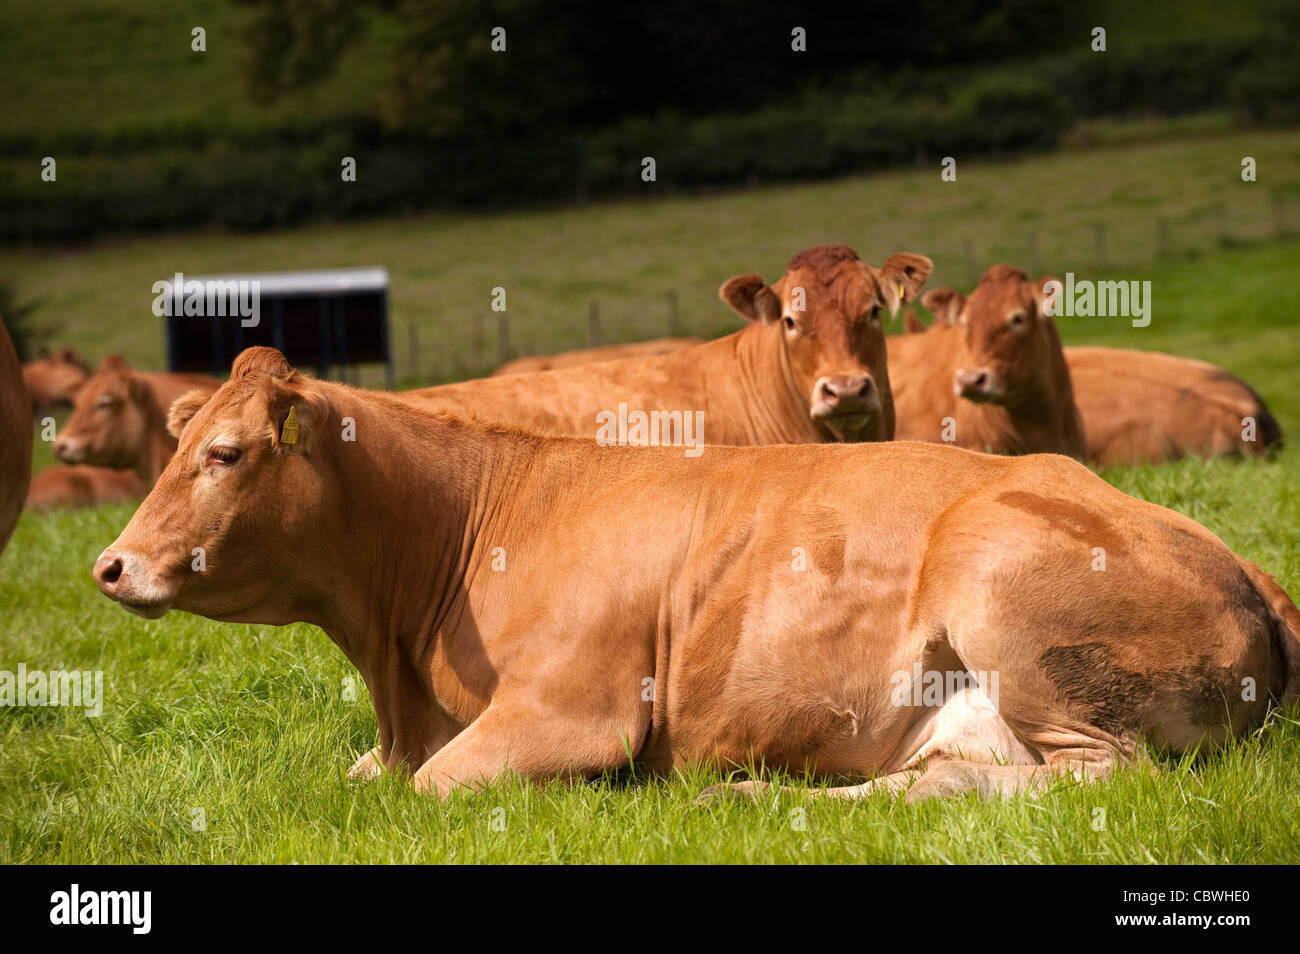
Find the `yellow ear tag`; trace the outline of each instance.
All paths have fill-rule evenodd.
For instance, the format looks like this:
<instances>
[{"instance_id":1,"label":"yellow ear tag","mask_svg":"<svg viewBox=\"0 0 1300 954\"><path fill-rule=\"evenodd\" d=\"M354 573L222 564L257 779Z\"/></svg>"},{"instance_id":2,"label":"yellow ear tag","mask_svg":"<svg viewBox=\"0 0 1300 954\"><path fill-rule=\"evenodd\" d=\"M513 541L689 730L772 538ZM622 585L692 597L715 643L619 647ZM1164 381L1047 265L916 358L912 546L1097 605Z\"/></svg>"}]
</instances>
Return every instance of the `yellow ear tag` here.
<instances>
[{"instance_id":1,"label":"yellow ear tag","mask_svg":"<svg viewBox=\"0 0 1300 954\"><path fill-rule=\"evenodd\" d=\"M291 406L289 413L283 425L281 435L281 442L284 444L296 444L298 440L299 426L296 418L295 407Z\"/></svg>"},{"instance_id":2,"label":"yellow ear tag","mask_svg":"<svg viewBox=\"0 0 1300 954\"><path fill-rule=\"evenodd\" d=\"M905 287L903 283L899 283L898 287L900 303L902 303L905 299Z\"/></svg>"}]
</instances>

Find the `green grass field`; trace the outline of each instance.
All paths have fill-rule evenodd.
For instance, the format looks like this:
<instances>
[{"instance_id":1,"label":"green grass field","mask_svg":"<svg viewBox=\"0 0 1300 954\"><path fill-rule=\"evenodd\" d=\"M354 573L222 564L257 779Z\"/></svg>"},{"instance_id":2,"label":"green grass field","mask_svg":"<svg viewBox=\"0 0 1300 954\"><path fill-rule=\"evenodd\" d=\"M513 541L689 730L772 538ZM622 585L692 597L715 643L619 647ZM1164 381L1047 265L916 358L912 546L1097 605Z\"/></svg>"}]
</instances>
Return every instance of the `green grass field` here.
<instances>
[{"instance_id":1,"label":"green grass field","mask_svg":"<svg viewBox=\"0 0 1300 954\"><path fill-rule=\"evenodd\" d=\"M985 803L972 798L910 807L881 794L858 804L822 803L797 794L769 803L692 808L691 797L718 777L704 773L651 782L628 775L578 785L506 785L444 802L417 796L395 779L349 784L343 772L374 741L375 723L362 683L323 633L305 625L277 628L221 624L178 613L146 623L100 597L88 574L94 558L130 518L129 506L24 517L0 564L0 669L102 669L106 685L102 718L63 708L0 709L0 862L828 862L1293 863L1300 859L1300 817L1295 810L1300 727L1295 714L1277 714L1260 735L1200 760L1160 761L1156 778L1135 769L1092 787L1063 783L1041 799ZM1026 256L1023 234L1033 225L1042 269L1100 275L1088 221L1109 222L1105 276L1151 280L1154 312L1149 329L1110 319L1057 319L1066 341L1161 349L1210 359L1249 380L1270 404L1293 445L1300 434L1298 240L1275 235L1266 191L1300 189L1300 131L1279 131L1061 154L1007 166L964 167L956 185L911 172L780 190L486 218L429 217L245 237L184 235L56 252L0 251L0 272L18 276L22 293L45 301L41 315L97 356L119 342L140 364L157 364L162 347L148 305L152 278L169 272L383 263L392 270L398 322L419 322L426 340L465 360L464 313L485 306L491 285L507 286L519 336L541 350L579 343L587 298L599 296L630 334L663 333L662 291L679 290L686 332L725 330L714 288L733 272L757 270L775 278L789 254L818 241L848 241L874 263L896 247L931 253L940 268L931 284L967 285L962 238L975 242L980 266ZM1300 451L1293 446L1269 461L1190 461L1104 474L1118 488L1190 514L1300 595ZM1241 155L1257 156L1262 176L1256 192L1236 178ZM1154 220L1179 222L1166 255L1154 245ZM1219 235L1211 211L1219 201L1228 206L1229 236Z\"/></svg>"}]
</instances>

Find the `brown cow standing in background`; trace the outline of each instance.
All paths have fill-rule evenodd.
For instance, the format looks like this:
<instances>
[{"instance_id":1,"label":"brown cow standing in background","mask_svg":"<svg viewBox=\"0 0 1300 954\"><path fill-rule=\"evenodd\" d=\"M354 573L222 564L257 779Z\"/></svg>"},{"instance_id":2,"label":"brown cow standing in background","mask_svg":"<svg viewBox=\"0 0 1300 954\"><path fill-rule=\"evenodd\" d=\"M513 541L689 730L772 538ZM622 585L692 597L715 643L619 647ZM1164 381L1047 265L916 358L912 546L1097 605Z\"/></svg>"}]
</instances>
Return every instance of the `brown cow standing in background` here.
<instances>
[{"instance_id":1,"label":"brown cow standing in background","mask_svg":"<svg viewBox=\"0 0 1300 954\"><path fill-rule=\"evenodd\" d=\"M461 410L483 419L587 438L598 436L598 416L625 406L636 412L702 412L705 443L743 445L892 439L894 420L881 317L919 294L933 267L928 257L906 253L893 254L878 270L867 265L846 245L826 245L807 250L792 258L784 275L770 286L754 273L734 277L721 286L720 297L751 324L734 334L658 357L621 360L533 374L506 375L407 392L403 396Z\"/></svg>"},{"instance_id":2,"label":"brown cow standing in background","mask_svg":"<svg viewBox=\"0 0 1300 954\"><path fill-rule=\"evenodd\" d=\"M30 481L33 437L31 400L25 384L21 365L8 331L0 316L0 553L4 550L20 517Z\"/></svg>"},{"instance_id":3,"label":"brown cow standing in background","mask_svg":"<svg viewBox=\"0 0 1300 954\"><path fill-rule=\"evenodd\" d=\"M139 372L132 369L121 356L111 355L103 360L97 372L79 389L72 413L54 444L54 454L67 464L86 464L135 471L146 489L152 485L176 449L176 441L165 429L168 409L175 398L196 388L214 392L220 383L217 379L201 375Z\"/></svg>"},{"instance_id":4,"label":"brown cow standing in background","mask_svg":"<svg viewBox=\"0 0 1300 954\"><path fill-rule=\"evenodd\" d=\"M951 443L968 449L1006 454L1053 452L1082 459L1085 452L1084 435L1055 322L1043 310L1042 280L1030 283L1025 273L1007 264L990 267L968 298L946 289L927 292L921 301L943 319L925 333L892 336L886 340L897 420L895 439Z\"/></svg>"},{"instance_id":5,"label":"brown cow standing in background","mask_svg":"<svg viewBox=\"0 0 1300 954\"><path fill-rule=\"evenodd\" d=\"M523 373L529 373L573 367L627 358L651 357L672 352L703 343L703 339L686 337L676 338L666 338L578 349L547 355L524 356L505 363L492 372L492 376Z\"/></svg>"}]
</instances>

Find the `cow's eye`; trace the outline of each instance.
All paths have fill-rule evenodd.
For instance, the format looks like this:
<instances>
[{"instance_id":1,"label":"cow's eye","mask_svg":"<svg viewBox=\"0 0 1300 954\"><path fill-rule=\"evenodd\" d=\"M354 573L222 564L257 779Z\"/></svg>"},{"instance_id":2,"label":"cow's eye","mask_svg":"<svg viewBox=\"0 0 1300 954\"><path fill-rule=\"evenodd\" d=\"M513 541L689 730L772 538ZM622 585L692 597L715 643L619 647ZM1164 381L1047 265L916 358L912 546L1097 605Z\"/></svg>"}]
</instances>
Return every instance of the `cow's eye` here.
<instances>
[{"instance_id":1,"label":"cow's eye","mask_svg":"<svg viewBox=\"0 0 1300 954\"><path fill-rule=\"evenodd\" d=\"M1013 329L1017 329L1023 326L1026 320L1025 315L1021 313L1016 313L1011 316L1008 323Z\"/></svg>"},{"instance_id":2,"label":"cow's eye","mask_svg":"<svg viewBox=\"0 0 1300 954\"><path fill-rule=\"evenodd\" d=\"M103 399L97 402L95 406L97 410L108 410L115 406L116 402L114 399L109 398L107 399Z\"/></svg>"},{"instance_id":3,"label":"cow's eye","mask_svg":"<svg viewBox=\"0 0 1300 954\"><path fill-rule=\"evenodd\" d=\"M873 321L878 321L880 318L881 310L881 306L878 304L872 307L869 317Z\"/></svg>"},{"instance_id":4,"label":"cow's eye","mask_svg":"<svg viewBox=\"0 0 1300 954\"><path fill-rule=\"evenodd\" d=\"M222 465L224 466L232 464L239 459L241 453L239 449L224 445L214 445L208 452L207 459L209 464Z\"/></svg>"},{"instance_id":5,"label":"cow's eye","mask_svg":"<svg viewBox=\"0 0 1300 954\"><path fill-rule=\"evenodd\" d=\"M787 330L794 330L796 326L794 319L790 316L786 315L783 320L784 325Z\"/></svg>"}]
</instances>

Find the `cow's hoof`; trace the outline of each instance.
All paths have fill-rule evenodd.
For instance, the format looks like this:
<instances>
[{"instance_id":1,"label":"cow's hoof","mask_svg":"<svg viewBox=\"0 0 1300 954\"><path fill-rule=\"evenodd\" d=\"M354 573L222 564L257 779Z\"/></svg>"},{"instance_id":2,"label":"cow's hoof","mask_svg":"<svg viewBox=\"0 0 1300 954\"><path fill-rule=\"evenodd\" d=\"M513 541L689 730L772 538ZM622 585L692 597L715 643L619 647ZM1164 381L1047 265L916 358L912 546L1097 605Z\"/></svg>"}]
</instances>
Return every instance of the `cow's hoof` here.
<instances>
[{"instance_id":1,"label":"cow's hoof","mask_svg":"<svg viewBox=\"0 0 1300 954\"><path fill-rule=\"evenodd\" d=\"M359 758L348 770L347 776L350 780L363 781L378 777L383 773L384 767L379 757L379 750L377 746Z\"/></svg>"},{"instance_id":2,"label":"cow's hoof","mask_svg":"<svg viewBox=\"0 0 1300 954\"><path fill-rule=\"evenodd\" d=\"M907 791L904 797L905 804L915 804L933 798L949 798L968 791L980 791L981 778L978 768L966 762L941 762L929 768Z\"/></svg>"},{"instance_id":3,"label":"cow's hoof","mask_svg":"<svg viewBox=\"0 0 1300 954\"><path fill-rule=\"evenodd\" d=\"M711 786L694 799L694 804L698 806L718 804L723 801L751 801L755 800L770 790L771 786L767 782L759 781L746 781L737 783L723 783Z\"/></svg>"}]
</instances>

